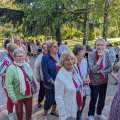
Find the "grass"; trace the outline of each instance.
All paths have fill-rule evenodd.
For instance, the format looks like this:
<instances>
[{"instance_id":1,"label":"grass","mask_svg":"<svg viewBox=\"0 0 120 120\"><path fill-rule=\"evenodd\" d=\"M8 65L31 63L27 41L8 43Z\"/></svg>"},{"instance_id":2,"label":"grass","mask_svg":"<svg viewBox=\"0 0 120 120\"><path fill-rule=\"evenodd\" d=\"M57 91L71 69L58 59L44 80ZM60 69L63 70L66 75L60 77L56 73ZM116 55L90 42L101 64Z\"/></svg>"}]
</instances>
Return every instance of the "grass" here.
<instances>
[{"instance_id":1,"label":"grass","mask_svg":"<svg viewBox=\"0 0 120 120\"><path fill-rule=\"evenodd\" d=\"M75 44L82 44L82 39L78 40L75 40L71 39L73 40L67 39L69 40L63 40L63 42L67 42L68 44L68 48L72 50ZM113 39L108 39L108 40L111 44L118 43L120 48L120 38L111 38ZM92 48L94 47L95 40L91 40L93 41L88 41L88 45Z\"/></svg>"}]
</instances>

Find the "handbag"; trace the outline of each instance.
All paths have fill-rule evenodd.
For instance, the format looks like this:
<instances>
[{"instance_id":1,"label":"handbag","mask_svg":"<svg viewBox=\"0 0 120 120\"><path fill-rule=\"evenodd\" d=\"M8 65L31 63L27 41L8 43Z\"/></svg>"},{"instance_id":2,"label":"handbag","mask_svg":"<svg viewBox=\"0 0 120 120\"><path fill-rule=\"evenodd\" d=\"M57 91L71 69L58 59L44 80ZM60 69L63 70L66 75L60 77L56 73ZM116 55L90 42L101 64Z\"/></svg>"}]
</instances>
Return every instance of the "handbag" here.
<instances>
[{"instance_id":1,"label":"handbag","mask_svg":"<svg viewBox=\"0 0 120 120\"><path fill-rule=\"evenodd\" d=\"M26 75L30 83L31 89L32 94L36 94L37 92L37 86L34 80L31 81L30 77L28 76L24 70L23 68L22 70L22 68L18 66Z\"/></svg>"},{"instance_id":2,"label":"handbag","mask_svg":"<svg viewBox=\"0 0 120 120\"><path fill-rule=\"evenodd\" d=\"M91 90L89 86L90 85L85 85L83 88L83 96L90 96L91 92Z\"/></svg>"}]
</instances>

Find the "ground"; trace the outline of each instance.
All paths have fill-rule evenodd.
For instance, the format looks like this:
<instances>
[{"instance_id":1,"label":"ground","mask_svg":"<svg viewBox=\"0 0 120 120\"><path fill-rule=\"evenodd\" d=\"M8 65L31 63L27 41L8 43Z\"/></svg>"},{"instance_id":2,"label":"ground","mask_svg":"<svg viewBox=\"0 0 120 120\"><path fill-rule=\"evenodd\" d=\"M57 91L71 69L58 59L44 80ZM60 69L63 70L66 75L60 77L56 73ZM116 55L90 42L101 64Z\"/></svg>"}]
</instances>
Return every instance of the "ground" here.
<instances>
[{"instance_id":1,"label":"ground","mask_svg":"<svg viewBox=\"0 0 120 120\"><path fill-rule=\"evenodd\" d=\"M103 112L103 113L107 118L108 120L109 114L109 113L111 105L112 100L116 92L116 90L117 86L113 85L115 82L111 77L110 75L109 77L109 81L108 85L107 94L106 98L105 105ZM5 93L2 88L0 84L0 120L8 120L6 106L6 97ZM37 96L39 95L35 95L33 98L33 109L32 120L42 120L43 111L43 107L40 109L37 108ZM89 103L90 98L88 96L86 102L86 103L82 116L82 120L86 120L87 116L88 109ZM30 64L32 68L33 68L36 57L34 57L30 56ZM7 52L3 50L5 49L0 48L0 61L2 58L6 53ZM55 117L49 114L48 116L48 120L58 120L58 117Z\"/></svg>"}]
</instances>

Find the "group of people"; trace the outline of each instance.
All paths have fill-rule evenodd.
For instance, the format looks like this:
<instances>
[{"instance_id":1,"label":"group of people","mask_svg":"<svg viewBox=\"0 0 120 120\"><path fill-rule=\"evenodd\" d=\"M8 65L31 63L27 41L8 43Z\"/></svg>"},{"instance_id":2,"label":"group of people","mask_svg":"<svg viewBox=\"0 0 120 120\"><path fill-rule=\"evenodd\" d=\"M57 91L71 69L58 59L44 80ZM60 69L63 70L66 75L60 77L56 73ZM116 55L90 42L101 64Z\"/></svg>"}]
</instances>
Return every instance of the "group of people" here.
<instances>
[{"instance_id":1,"label":"group of people","mask_svg":"<svg viewBox=\"0 0 120 120\"><path fill-rule=\"evenodd\" d=\"M26 53L25 54L25 49L21 46L20 38L14 36L14 43L9 43L7 46L8 54L4 57L0 63L0 75L2 79L2 84L7 96L7 107L9 120L14 120L13 111L13 107L15 104L16 113L18 120L23 120L23 106L25 106L26 120L31 120L32 110L32 100L33 96L37 91L38 84L40 86L38 98L38 107L41 108L44 99L44 108L43 119L48 120L47 115L51 107L52 107L50 114L52 115L59 116L59 120L80 120L81 118L87 97L90 96L89 110L87 120L93 120L97 119L102 120L106 120L106 117L102 113L105 103L106 92L108 83L108 76L112 71L112 66L111 57L109 52L106 48L106 43L103 38L98 38L95 42L95 49L88 53L88 59L85 58L85 53L86 49L85 46L78 44L75 45L72 51L68 50L63 43L65 49L59 54L59 49L57 41L51 41L51 40L43 42L41 46L42 51L36 59L33 72L29 64L29 60ZM118 90L112 103L109 120L120 120L119 113L120 115L119 108L119 92L120 87L118 85ZM118 82L120 79L120 74L118 74ZM56 107L58 110L57 112Z\"/></svg>"}]
</instances>

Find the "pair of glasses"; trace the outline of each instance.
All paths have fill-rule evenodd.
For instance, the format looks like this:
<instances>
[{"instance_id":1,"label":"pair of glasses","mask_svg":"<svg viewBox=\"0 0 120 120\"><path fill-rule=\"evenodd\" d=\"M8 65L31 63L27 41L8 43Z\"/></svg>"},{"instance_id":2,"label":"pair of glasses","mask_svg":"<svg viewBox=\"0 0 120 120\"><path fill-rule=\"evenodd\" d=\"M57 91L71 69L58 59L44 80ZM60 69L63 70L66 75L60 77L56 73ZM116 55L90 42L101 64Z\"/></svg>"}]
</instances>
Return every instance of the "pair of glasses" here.
<instances>
[{"instance_id":1,"label":"pair of glasses","mask_svg":"<svg viewBox=\"0 0 120 120\"><path fill-rule=\"evenodd\" d=\"M23 56L15 56L19 58L25 57Z\"/></svg>"},{"instance_id":2,"label":"pair of glasses","mask_svg":"<svg viewBox=\"0 0 120 120\"><path fill-rule=\"evenodd\" d=\"M58 46L53 46L54 48L58 48Z\"/></svg>"}]
</instances>

